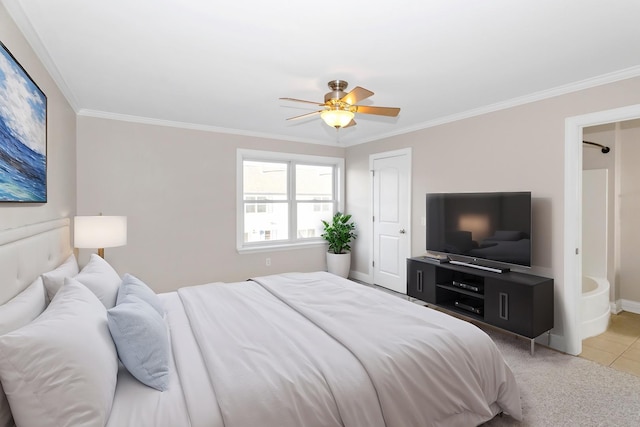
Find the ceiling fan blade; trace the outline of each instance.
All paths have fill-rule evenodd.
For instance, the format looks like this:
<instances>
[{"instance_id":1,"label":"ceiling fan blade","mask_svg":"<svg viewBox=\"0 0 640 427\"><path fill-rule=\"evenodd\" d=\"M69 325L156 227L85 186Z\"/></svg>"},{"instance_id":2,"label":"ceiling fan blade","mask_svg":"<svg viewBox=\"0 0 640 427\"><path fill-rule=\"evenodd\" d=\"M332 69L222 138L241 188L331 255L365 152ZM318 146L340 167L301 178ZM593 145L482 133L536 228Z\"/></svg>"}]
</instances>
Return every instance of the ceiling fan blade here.
<instances>
[{"instance_id":1,"label":"ceiling fan blade","mask_svg":"<svg viewBox=\"0 0 640 427\"><path fill-rule=\"evenodd\" d=\"M340 128L342 129L356 125L356 124L355 120L352 119L348 124Z\"/></svg>"},{"instance_id":2,"label":"ceiling fan blade","mask_svg":"<svg viewBox=\"0 0 640 427\"><path fill-rule=\"evenodd\" d=\"M292 117L287 118L286 120L294 120L312 116L313 115L317 114L323 111L324 110L320 110L316 111L300 115Z\"/></svg>"},{"instance_id":3,"label":"ceiling fan blade","mask_svg":"<svg viewBox=\"0 0 640 427\"><path fill-rule=\"evenodd\" d=\"M316 105L320 106L324 106L326 104L322 103L298 99L294 98L284 97L278 99L283 100L298 102L307 103Z\"/></svg>"},{"instance_id":4,"label":"ceiling fan blade","mask_svg":"<svg viewBox=\"0 0 640 427\"><path fill-rule=\"evenodd\" d=\"M395 117L399 114L401 108L391 107L385 107L363 106L356 106L356 112L358 113L378 115L386 116Z\"/></svg>"},{"instance_id":5,"label":"ceiling fan blade","mask_svg":"<svg viewBox=\"0 0 640 427\"><path fill-rule=\"evenodd\" d=\"M357 86L340 100L341 101L353 105L360 101L370 97L375 94L374 93L364 88Z\"/></svg>"}]
</instances>

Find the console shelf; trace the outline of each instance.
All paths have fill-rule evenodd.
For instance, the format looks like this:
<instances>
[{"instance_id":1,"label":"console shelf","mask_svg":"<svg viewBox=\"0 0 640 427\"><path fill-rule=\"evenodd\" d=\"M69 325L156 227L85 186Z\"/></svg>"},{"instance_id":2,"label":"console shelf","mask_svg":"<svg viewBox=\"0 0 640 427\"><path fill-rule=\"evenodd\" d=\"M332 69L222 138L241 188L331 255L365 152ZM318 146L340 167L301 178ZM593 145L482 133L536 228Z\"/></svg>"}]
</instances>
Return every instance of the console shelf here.
<instances>
[{"instance_id":1,"label":"console shelf","mask_svg":"<svg viewBox=\"0 0 640 427\"><path fill-rule=\"evenodd\" d=\"M445 289L459 294L468 296L473 298L484 299L484 294L463 289L454 286L442 284L437 284L436 287L441 289Z\"/></svg>"},{"instance_id":2,"label":"console shelf","mask_svg":"<svg viewBox=\"0 0 640 427\"><path fill-rule=\"evenodd\" d=\"M553 290L553 279L516 272L497 273L449 263L441 263L425 257L417 257L407 259L407 295L432 305L486 324L491 325L527 338L531 340L531 354L534 350L534 339L553 328L554 299Z\"/></svg>"}]
</instances>

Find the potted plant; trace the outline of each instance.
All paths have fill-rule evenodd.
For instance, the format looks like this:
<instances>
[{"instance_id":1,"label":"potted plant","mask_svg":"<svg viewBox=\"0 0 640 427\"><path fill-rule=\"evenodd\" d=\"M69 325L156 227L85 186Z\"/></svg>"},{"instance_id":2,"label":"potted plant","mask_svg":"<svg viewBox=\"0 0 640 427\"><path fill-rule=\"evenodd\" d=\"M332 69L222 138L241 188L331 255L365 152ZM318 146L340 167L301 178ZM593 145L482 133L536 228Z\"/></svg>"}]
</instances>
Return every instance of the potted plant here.
<instances>
[{"instance_id":1,"label":"potted plant","mask_svg":"<svg viewBox=\"0 0 640 427\"><path fill-rule=\"evenodd\" d=\"M350 242L357 237L355 231L355 224L351 221L351 215L345 215L340 212L336 212L332 218L332 222L322 221L324 228L324 233L320 236L328 242L327 263L328 271L339 276L346 278L349 274L351 257L350 250Z\"/></svg>"}]
</instances>

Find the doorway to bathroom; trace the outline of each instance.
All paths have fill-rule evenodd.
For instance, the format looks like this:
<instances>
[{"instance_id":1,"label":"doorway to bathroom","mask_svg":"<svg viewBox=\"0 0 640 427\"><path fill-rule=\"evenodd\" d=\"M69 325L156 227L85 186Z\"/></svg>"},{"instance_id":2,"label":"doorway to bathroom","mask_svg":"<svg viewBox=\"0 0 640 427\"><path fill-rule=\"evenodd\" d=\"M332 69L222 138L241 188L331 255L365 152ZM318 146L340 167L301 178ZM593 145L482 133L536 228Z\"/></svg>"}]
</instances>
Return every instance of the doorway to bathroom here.
<instances>
[{"instance_id":1,"label":"doorway to bathroom","mask_svg":"<svg viewBox=\"0 0 640 427\"><path fill-rule=\"evenodd\" d=\"M637 285L640 281L640 270L637 266L637 248L640 243L638 219L640 215L640 175L637 171L637 165L640 161L640 119L583 128L583 138L590 143L583 145L582 212L582 294L580 302L580 328L582 340L581 357L640 376L640 289ZM600 144L603 148L591 144Z\"/></svg>"},{"instance_id":2,"label":"doorway to bathroom","mask_svg":"<svg viewBox=\"0 0 640 427\"><path fill-rule=\"evenodd\" d=\"M565 224L564 235L565 239L564 288L564 309L563 317L565 328L564 334L566 353L577 355L582 352L581 309L583 266L583 238L582 234L583 214L582 199L583 177L583 142L590 131L598 133L604 129L597 126L613 126L614 143L622 137L639 142L640 136L640 104L622 108L569 118L565 121ZM614 278L611 282L610 300L621 305L628 304L623 297L616 294L620 289L619 282L620 266L625 256L623 249L624 245L620 239L613 253L619 253L618 262L614 256L612 265L610 260L611 250L607 255L606 276ZM614 228L611 238L621 234L619 228L623 212L618 204L618 211L608 223ZM606 178L609 182L613 179L615 184L621 177L615 174ZM618 156L625 157L620 153L626 149L618 146ZM640 156L640 144L635 144L638 151ZM622 160L630 161L630 155ZM629 309L635 309L632 301ZM640 158L636 157L635 165ZM637 275L640 277L640 266ZM640 264L636 261L632 266ZM620 198L614 203L620 203ZM638 206L640 210L640 198Z\"/></svg>"}]
</instances>

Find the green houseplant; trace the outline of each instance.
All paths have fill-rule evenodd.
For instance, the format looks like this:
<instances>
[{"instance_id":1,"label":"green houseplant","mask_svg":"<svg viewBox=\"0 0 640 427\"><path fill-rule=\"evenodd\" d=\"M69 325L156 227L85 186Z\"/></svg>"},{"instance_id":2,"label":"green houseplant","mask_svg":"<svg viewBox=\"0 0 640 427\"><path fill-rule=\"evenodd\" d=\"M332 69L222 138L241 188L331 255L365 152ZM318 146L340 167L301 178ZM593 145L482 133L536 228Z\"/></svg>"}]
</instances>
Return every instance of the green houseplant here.
<instances>
[{"instance_id":1,"label":"green houseplant","mask_svg":"<svg viewBox=\"0 0 640 427\"><path fill-rule=\"evenodd\" d=\"M328 250L333 253L338 254L343 254L350 251L350 242L357 237L354 231L356 226L353 222L349 222L351 218L351 215L345 215L340 212L336 212L334 215L331 224L323 219L324 233L320 236L328 242Z\"/></svg>"},{"instance_id":2,"label":"green houseplant","mask_svg":"<svg viewBox=\"0 0 640 427\"><path fill-rule=\"evenodd\" d=\"M336 212L333 217L331 222L323 220L324 232L321 236L328 242L327 262L328 272L347 278L350 268L350 249L351 251L350 242L357 237L355 230L355 225L351 220L351 215L346 215L340 212Z\"/></svg>"}]
</instances>

